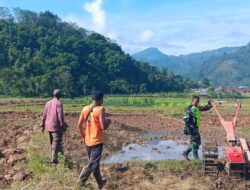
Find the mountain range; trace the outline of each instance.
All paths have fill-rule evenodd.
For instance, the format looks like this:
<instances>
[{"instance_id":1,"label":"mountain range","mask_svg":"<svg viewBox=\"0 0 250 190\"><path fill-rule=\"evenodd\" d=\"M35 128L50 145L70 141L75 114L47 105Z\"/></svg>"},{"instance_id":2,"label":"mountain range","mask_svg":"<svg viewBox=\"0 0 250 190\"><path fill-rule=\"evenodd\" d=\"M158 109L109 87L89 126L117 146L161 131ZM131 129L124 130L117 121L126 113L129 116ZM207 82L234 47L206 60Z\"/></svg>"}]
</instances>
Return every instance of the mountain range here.
<instances>
[{"instance_id":1,"label":"mountain range","mask_svg":"<svg viewBox=\"0 0 250 190\"><path fill-rule=\"evenodd\" d=\"M214 50L206 51L198 53L194 53L186 55L174 56L167 55L163 53L156 48L149 48L141 52L134 54L133 57L137 60L144 61L150 63L150 64L159 68L166 68L176 74L178 74L190 79L195 80L201 80L205 78L209 79L210 83L214 86L233 86L246 85L250 86L250 70L248 69L250 64L250 45L238 47L225 47Z\"/></svg>"}]
</instances>

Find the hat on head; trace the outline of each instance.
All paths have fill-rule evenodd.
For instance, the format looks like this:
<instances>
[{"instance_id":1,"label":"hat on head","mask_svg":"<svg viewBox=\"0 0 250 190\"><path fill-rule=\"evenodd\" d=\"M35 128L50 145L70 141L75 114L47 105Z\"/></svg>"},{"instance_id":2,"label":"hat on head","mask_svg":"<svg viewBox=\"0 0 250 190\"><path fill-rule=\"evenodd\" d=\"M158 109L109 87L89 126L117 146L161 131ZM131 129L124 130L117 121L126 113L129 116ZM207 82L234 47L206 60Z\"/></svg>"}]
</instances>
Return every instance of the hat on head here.
<instances>
[{"instance_id":1,"label":"hat on head","mask_svg":"<svg viewBox=\"0 0 250 190\"><path fill-rule=\"evenodd\" d=\"M58 89L55 89L53 92L53 96L57 96L56 97L60 95L61 93L62 92Z\"/></svg>"}]
</instances>

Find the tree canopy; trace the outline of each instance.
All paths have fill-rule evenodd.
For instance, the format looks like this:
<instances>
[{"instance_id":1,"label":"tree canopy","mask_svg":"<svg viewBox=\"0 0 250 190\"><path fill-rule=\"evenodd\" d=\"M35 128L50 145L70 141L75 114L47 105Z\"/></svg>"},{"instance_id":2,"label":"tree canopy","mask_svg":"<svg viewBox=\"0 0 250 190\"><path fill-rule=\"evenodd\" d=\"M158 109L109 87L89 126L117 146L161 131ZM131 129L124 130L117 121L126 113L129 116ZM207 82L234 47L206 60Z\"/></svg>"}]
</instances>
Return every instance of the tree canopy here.
<instances>
[{"instance_id":1,"label":"tree canopy","mask_svg":"<svg viewBox=\"0 0 250 190\"><path fill-rule=\"evenodd\" d=\"M181 92L188 88L194 87L196 84L189 80L185 80L181 77L177 76L165 69L158 69L147 64L147 63L134 60L131 56L125 53L117 43L104 36L77 26L76 24L64 22L56 15L48 11L37 13L27 10L16 8L12 11L0 6L0 94L12 96L49 96L54 88L60 88L67 97L81 96L89 93L94 89L99 89L106 93L117 93L121 94L155 92L171 92L169 91Z\"/></svg>"}]
</instances>

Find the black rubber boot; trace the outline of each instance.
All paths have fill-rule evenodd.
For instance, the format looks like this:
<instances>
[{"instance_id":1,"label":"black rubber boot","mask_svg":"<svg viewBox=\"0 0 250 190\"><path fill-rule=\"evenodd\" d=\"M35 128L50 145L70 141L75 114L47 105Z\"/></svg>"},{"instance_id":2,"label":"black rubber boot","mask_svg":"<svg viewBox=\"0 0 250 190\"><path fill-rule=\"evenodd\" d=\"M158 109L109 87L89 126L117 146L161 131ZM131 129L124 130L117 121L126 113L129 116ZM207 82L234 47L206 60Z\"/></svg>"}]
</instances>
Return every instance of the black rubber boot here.
<instances>
[{"instance_id":1,"label":"black rubber boot","mask_svg":"<svg viewBox=\"0 0 250 190\"><path fill-rule=\"evenodd\" d=\"M93 174L95 178L98 185L98 188L101 189L103 188L106 182L106 180L103 180L100 172L100 169L96 170L98 171L93 172Z\"/></svg>"},{"instance_id":2,"label":"black rubber boot","mask_svg":"<svg viewBox=\"0 0 250 190\"><path fill-rule=\"evenodd\" d=\"M198 150L194 149L193 152L194 158L197 160L199 160Z\"/></svg>"},{"instance_id":3,"label":"black rubber boot","mask_svg":"<svg viewBox=\"0 0 250 190\"><path fill-rule=\"evenodd\" d=\"M182 155L183 156L185 160L190 161L189 157L188 159L188 154L185 150L184 152L183 150Z\"/></svg>"},{"instance_id":4,"label":"black rubber boot","mask_svg":"<svg viewBox=\"0 0 250 190\"><path fill-rule=\"evenodd\" d=\"M185 151L183 151L182 156L183 156L185 160L190 161L190 159L188 157L189 154L192 150L192 145L189 145Z\"/></svg>"},{"instance_id":5,"label":"black rubber boot","mask_svg":"<svg viewBox=\"0 0 250 190\"><path fill-rule=\"evenodd\" d=\"M81 172L79 177L78 182L80 186L84 186L85 184L92 172L90 168L88 167L84 167L86 168L83 168Z\"/></svg>"}]
</instances>

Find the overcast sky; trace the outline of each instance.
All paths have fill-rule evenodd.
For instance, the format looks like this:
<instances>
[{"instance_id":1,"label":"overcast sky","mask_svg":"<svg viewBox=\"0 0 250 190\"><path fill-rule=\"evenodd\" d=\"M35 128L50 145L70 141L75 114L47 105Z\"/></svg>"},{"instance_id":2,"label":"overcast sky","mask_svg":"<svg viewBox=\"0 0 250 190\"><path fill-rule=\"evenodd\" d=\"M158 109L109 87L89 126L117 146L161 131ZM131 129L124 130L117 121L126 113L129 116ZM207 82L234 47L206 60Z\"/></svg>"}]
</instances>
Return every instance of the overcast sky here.
<instances>
[{"instance_id":1,"label":"overcast sky","mask_svg":"<svg viewBox=\"0 0 250 190\"><path fill-rule=\"evenodd\" d=\"M4 6L9 8L18 7L39 12L49 10L61 17L65 21L77 23L81 27L101 33L115 40L127 52L132 54L150 47L155 47L169 55L175 55L192 53L224 47L237 46L246 45L250 40L250 0L0 0L0 6Z\"/></svg>"}]
</instances>

